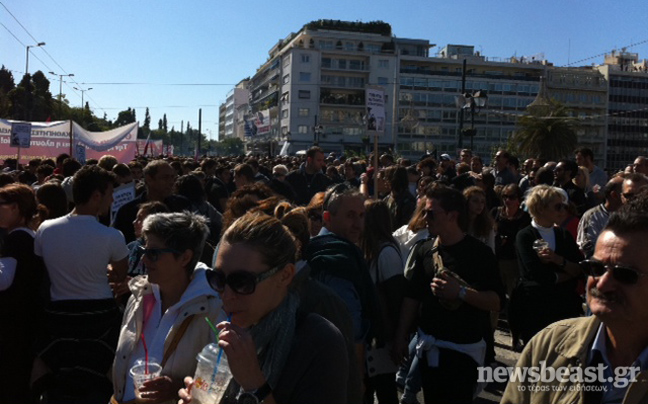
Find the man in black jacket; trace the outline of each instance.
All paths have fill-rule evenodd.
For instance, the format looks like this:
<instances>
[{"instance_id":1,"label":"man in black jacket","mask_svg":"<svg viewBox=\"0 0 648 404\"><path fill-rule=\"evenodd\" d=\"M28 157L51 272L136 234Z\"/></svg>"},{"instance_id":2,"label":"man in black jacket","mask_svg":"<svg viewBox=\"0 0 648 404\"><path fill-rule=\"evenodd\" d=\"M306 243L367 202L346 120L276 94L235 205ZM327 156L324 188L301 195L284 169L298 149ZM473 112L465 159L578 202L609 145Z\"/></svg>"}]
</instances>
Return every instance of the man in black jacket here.
<instances>
[{"instance_id":1,"label":"man in black jacket","mask_svg":"<svg viewBox=\"0 0 648 404\"><path fill-rule=\"evenodd\" d=\"M299 205L307 205L316 193L325 191L332 182L326 175L322 173L322 168L325 166L324 155L321 148L314 146L306 152L306 163L301 166L298 170L293 171L286 177L286 181L292 186L296 194L296 203Z\"/></svg>"}]
</instances>

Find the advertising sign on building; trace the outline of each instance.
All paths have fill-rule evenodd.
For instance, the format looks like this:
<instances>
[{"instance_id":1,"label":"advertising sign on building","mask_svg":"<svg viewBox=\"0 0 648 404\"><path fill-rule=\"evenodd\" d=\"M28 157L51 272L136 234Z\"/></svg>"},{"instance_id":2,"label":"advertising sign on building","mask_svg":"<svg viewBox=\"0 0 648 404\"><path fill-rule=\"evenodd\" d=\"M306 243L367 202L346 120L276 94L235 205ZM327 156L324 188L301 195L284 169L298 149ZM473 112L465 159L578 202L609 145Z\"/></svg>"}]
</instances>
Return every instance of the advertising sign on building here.
<instances>
[{"instance_id":1,"label":"advertising sign on building","mask_svg":"<svg viewBox=\"0 0 648 404\"><path fill-rule=\"evenodd\" d=\"M367 122L366 131L373 132L380 134L384 133L385 129L386 116L385 115L385 97L384 90L381 88L370 87L366 89L366 112Z\"/></svg>"}]
</instances>

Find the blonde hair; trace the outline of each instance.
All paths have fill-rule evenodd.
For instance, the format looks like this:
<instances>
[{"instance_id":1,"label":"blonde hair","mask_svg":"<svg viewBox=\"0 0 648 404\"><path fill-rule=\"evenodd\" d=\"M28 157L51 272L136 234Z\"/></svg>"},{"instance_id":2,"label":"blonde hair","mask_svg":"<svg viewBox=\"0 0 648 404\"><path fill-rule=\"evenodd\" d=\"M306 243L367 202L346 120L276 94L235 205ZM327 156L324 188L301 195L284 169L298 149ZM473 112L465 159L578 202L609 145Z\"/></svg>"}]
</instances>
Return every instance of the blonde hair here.
<instances>
[{"instance_id":1,"label":"blonde hair","mask_svg":"<svg viewBox=\"0 0 648 404\"><path fill-rule=\"evenodd\" d=\"M542 184L544 185L538 185L532 188L526 198L525 203L528 209L529 213L534 219L540 216L550 205L552 200L559 197L562 202L563 198L563 194L555 187Z\"/></svg>"},{"instance_id":2,"label":"blonde hair","mask_svg":"<svg viewBox=\"0 0 648 404\"><path fill-rule=\"evenodd\" d=\"M584 188L585 190L589 189L590 185L589 171L586 167L582 166L578 166L578 172L583 174L583 175L585 179L585 184ZM577 174L572 180L573 184L579 186L576 182Z\"/></svg>"}]
</instances>

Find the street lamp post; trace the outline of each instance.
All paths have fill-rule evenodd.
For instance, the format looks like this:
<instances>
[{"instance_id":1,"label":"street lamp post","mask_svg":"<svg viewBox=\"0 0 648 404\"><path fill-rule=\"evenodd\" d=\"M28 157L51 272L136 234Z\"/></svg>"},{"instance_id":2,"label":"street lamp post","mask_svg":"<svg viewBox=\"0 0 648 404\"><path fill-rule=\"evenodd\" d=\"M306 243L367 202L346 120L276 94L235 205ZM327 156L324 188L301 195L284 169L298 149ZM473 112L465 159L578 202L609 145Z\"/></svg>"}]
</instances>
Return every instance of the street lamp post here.
<instances>
[{"instance_id":1,"label":"street lamp post","mask_svg":"<svg viewBox=\"0 0 648 404\"><path fill-rule=\"evenodd\" d=\"M486 106L488 97L485 91L481 90L472 93L465 93L456 97L457 106L463 111L465 109L469 109L471 114L471 129L463 129L459 136L465 135L470 137L470 146L471 150L474 150L474 138L476 134L476 130L474 126L474 122L475 116L480 110Z\"/></svg>"},{"instance_id":2,"label":"street lamp post","mask_svg":"<svg viewBox=\"0 0 648 404\"><path fill-rule=\"evenodd\" d=\"M62 77L72 77L75 75L73 74L57 74L51 71L49 73L56 76L59 76L60 86L59 94L58 98L59 102L59 119L63 118L62 117L62 84L63 82Z\"/></svg>"},{"instance_id":3,"label":"street lamp post","mask_svg":"<svg viewBox=\"0 0 648 404\"><path fill-rule=\"evenodd\" d=\"M93 88L81 89L82 88L73 87L75 90L80 91L81 91L82 95L81 110L82 108L82 125L86 124L85 123L85 113L84 94L87 90L88 91L92 90Z\"/></svg>"},{"instance_id":4,"label":"street lamp post","mask_svg":"<svg viewBox=\"0 0 648 404\"><path fill-rule=\"evenodd\" d=\"M26 48L26 63L25 74L28 74L29 72L28 65L29 67L29 50L30 48L39 47L46 45L46 43L44 42L40 42L35 45L27 45Z\"/></svg>"}]
</instances>

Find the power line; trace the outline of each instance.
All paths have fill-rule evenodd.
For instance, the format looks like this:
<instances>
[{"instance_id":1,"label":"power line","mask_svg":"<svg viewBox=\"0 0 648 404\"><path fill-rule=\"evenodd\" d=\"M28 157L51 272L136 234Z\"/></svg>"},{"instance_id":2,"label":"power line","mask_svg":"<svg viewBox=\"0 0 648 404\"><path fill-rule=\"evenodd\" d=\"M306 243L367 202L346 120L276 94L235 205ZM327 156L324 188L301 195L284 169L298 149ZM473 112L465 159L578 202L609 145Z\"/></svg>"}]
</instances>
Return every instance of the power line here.
<instances>
[{"instance_id":1,"label":"power line","mask_svg":"<svg viewBox=\"0 0 648 404\"><path fill-rule=\"evenodd\" d=\"M596 55L583 59L564 65L565 66L569 66L584 62L593 59L598 58L604 56L610 52L605 52L600 54ZM648 43L648 39L639 42L633 43L629 45L622 47L622 49L626 48L630 48L647 43Z\"/></svg>"}]
</instances>

